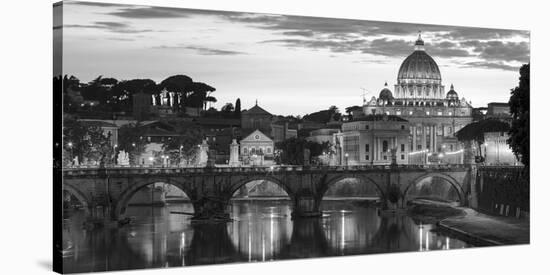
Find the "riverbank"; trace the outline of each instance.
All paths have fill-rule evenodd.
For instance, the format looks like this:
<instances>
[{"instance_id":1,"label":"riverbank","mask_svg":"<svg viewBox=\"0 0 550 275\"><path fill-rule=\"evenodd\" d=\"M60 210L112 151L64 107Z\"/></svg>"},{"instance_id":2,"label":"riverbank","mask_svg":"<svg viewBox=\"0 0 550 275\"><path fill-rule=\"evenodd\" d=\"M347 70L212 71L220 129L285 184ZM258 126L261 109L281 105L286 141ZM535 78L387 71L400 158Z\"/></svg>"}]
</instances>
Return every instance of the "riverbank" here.
<instances>
[{"instance_id":1,"label":"riverbank","mask_svg":"<svg viewBox=\"0 0 550 275\"><path fill-rule=\"evenodd\" d=\"M424 223L437 224L438 230L454 236L477 246L511 245L518 244L529 244L530 236L530 224L529 219L520 219L509 217L493 216L481 213L469 208L460 207L454 206L448 203L426 200L417 200L410 203L408 210L408 214L415 220Z\"/></svg>"},{"instance_id":2,"label":"riverbank","mask_svg":"<svg viewBox=\"0 0 550 275\"><path fill-rule=\"evenodd\" d=\"M505 245L526 244L530 244L530 224L529 219L519 219L507 217L492 216L480 213L472 209L464 209L465 215L458 217L452 217L444 219L438 222L438 226L441 230L457 236L457 237L468 241L478 245L484 245L488 246L495 245Z\"/></svg>"}]
</instances>

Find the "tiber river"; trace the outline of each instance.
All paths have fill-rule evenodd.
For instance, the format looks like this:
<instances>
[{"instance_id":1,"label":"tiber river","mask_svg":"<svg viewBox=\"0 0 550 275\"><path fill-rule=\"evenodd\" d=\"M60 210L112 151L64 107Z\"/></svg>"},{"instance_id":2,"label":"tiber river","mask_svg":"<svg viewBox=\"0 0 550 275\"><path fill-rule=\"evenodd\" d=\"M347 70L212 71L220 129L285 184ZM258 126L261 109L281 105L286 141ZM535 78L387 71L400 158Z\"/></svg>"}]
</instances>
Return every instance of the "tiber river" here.
<instances>
[{"instance_id":1,"label":"tiber river","mask_svg":"<svg viewBox=\"0 0 550 275\"><path fill-rule=\"evenodd\" d=\"M87 230L82 228L85 213L80 210L70 210L67 214L63 230L66 250L64 257L65 272L83 272L148 268L172 267L239 262L256 262L289 259L411 251L443 250L469 247L469 244L434 230L435 226L418 222L406 215L388 215L379 214L378 208L349 200L345 201L325 199L322 203L323 218L315 218L291 220L291 209L289 200L236 200L230 205L233 222L217 224L191 224L189 216L169 213L172 211L193 212L191 203L175 203L164 206L129 206L126 215L133 217L133 223L120 228Z\"/></svg>"}]
</instances>

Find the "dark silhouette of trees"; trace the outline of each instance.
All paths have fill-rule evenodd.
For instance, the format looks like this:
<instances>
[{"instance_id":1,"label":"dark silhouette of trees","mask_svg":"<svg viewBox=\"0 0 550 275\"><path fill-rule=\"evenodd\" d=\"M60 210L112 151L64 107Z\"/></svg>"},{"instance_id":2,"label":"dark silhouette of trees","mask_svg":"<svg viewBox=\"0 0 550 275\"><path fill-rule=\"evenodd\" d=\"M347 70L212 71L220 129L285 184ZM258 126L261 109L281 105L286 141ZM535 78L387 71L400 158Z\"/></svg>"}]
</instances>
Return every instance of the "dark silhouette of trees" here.
<instances>
[{"instance_id":1,"label":"dark silhouette of trees","mask_svg":"<svg viewBox=\"0 0 550 275\"><path fill-rule=\"evenodd\" d=\"M216 102L216 98L209 95L217 89L207 84L200 82L195 82L189 77L185 75L175 75L167 78L160 83L161 90L165 89L169 92L174 92L176 97L176 102L180 102L178 108L190 107L206 109L206 104L209 102Z\"/></svg>"},{"instance_id":2,"label":"dark silhouette of trees","mask_svg":"<svg viewBox=\"0 0 550 275\"><path fill-rule=\"evenodd\" d=\"M336 106L330 106L329 109L316 112L303 116L303 120L306 120L321 123L327 123L332 120L336 121L340 120L341 116L340 112Z\"/></svg>"},{"instance_id":3,"label":"dark silhouette of trees","mask_svg":"<svg viewBox=\"0 0 550 275\"><path fill-rule=\"evenodd\" d=\"M512 115L512 121L509 133L510 136L507 142L516 156L526 167L529 166L529 149L530 151L529 139L530 121L529 123L530 107L530 64L525 64L520 69L519 86L515 87L511 92L511 96L509 101L510 111Z\"/></svg>"},{"instance_id":4,"label":"dark silhouette of trees","mask_svg":"<svg viewBox=\"0 0 550 275\"><path fill-rule=\"evenodd\" d=\"M234 110L235 109L232 103L226 103L221 109L222 112L228 114L232 113Z\"/></svg>"},{"instance_id":5,"label":"dark silhouette of trees","mask_svg":"<svg viewBox=\"0 0 550 275\"><path fill-rule=\"evenodd\" d=\"M99 163L107 164L111 163L113 154L113 149L110 143L110 136L104 134L103 130L99 127L93 126L86 126L72 117L66 116L63 122L63 151L70 157L64 159L70 161L77 156L81 163L85 158L91 161L96 161Z\"/></svg>"},{"instance_id":6,"label":"dark silhouette of trees","mask_svg":"<svg viewBox=\"0 0 550 275\"><path fill-rule=\"evenodd\" d=\"M165 153L169 155L170 159L174 160L178 163L182 161L188 164L194 163L198 154L199 147L198 146L202 141L203 136L203 132L200 128L196 127L187 127L178 131L178 136L170 139L165 139L162 147Z\"/></svg>"},{"instance_id":7,"label":"dark silhouette of trees","mask_svg":"<svg viewBox=\"0 0 550 275\"><path fill-rule=\"evenodd\" d=\"M146 147L147 143L148 143L143 135L144 135L145 130L139 122L134 124L127 124L120 127L118 131L118 149L123 150L128 153L130 164L135 165L139 165L139 156L145 152Z\"/></svg>"},{"instance_id":8,"label":"dark silhouette of trees","mask_svg":"<svg viewBox=\"0 0 550 275\"><path fill-rule=\"evenodd\" d=\"M280 157L281 164L298 165L304 165L304 155L305 149L309 149L310 153L310 157L309 161L323 153L323 151L328 151L329 147L328 142L321 144L314 142L308 141L303 138L291 138L276 144L277 148L282 150Z\"/></svg>"},{"instance_id":9,"label":"dark silhouette of trees","mask_svg":"<svg viewBox=\"0 0 550 275\"><path fill-rule=\"evenodd\" d=\"M235 103L235 118L236 118L240 119L241 117L241 103L240 98L237 98L237 99Z\"/></svg>"}]
</instances>

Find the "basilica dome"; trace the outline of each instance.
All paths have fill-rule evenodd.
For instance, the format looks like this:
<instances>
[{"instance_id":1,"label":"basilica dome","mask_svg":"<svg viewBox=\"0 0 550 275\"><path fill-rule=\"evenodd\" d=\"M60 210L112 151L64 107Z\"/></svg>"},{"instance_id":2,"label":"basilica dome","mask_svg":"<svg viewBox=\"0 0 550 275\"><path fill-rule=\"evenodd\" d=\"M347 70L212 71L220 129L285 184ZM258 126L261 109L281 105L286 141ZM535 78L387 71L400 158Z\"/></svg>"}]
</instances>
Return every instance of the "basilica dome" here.
<instances>
[{"instance_id":1,"label":"basilica dome","mask_svg":"<svg viewBox=\"0 0 550 275\"><path fill-rule=\"evenodd\" d=\"M415 43L415 51L406 58L401 65L398 74L398 84L410 83L414 83L418 81L424 82L424 80L435 81L440 83L441 79L441 75L438 66L432 57L425 52L424 47L424 43L420 36Z\"/></svg>"},{"instance_id":2,"label":"basilica dome","mask_svg":"<svg viewBox=\"0 0 550 275\"><path fill-rule=\"evenodd\" d=\"M446 95L446 99L451 100L458 100L458 95L456 91L455 92L454 87L451 83L451 87L450 89L447 93Z\"/></svg>"},{"instance_id":3,"label":"basilica dome","mask_svg":"<svg viewBox=\"0 0 550 275\"><path fill-rule=\"evenodd\" d=\"M383 100L388 101L392 100L393 98L392 92L387 88L387 83L386 81L385 86L381 91L379 95L379 99Z\"/></svg>"}]
</instances>

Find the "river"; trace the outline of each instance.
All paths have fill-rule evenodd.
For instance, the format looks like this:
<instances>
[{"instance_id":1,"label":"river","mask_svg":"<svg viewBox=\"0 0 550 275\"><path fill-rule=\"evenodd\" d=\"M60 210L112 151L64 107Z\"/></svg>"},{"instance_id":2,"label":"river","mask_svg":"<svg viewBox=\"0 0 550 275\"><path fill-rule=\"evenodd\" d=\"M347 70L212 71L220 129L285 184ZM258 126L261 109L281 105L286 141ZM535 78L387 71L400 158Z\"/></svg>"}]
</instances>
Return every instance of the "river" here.
<instances>
[{"instance_id":1,"label":"river","mask_svg":"<svg viewBox=\"0 0 550 275\"><path fill-rule=\"evenodd\" d=\"M380 215L376 206L366 206L348 201L322 201L323 217L292 220L290 202L283 200L257 200L255 201L233 201L230 207L233 222L217 224L191 224L189 216L169 213L172 211L193 212L192 205L187 203L171 204L163 207L139 206L129 206L126 215L133 217L133 223L120 228L85 230L81 227L84 220L84 211L74 210L68 214L64 222L64 244L66 248L63 261L65 273L185 266L237 262L253 262L289 259L348 255L412 251L442 250L470 247L467 243L433 230L436 226L417 222L407 215Z\"/></svg>"}]
</instances>

